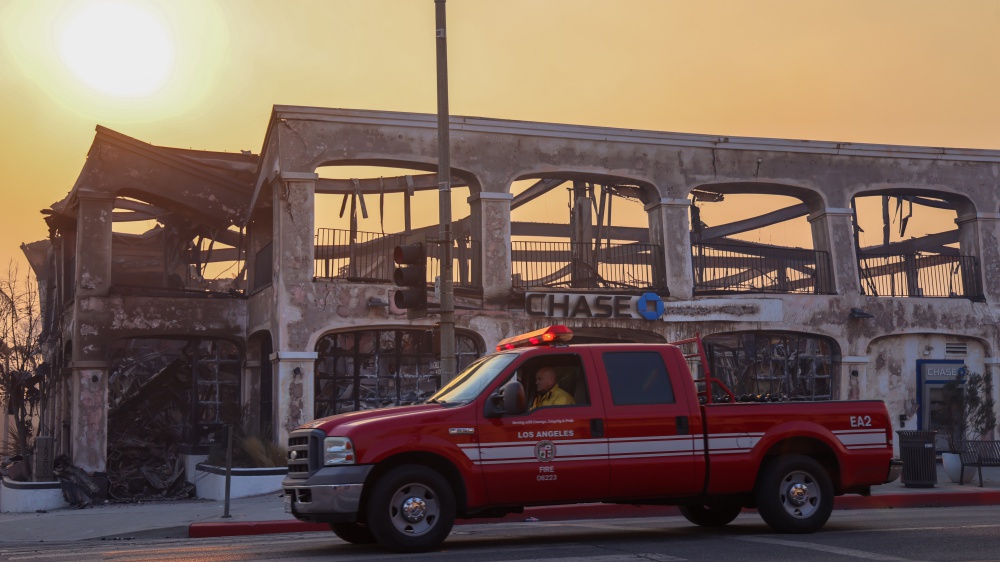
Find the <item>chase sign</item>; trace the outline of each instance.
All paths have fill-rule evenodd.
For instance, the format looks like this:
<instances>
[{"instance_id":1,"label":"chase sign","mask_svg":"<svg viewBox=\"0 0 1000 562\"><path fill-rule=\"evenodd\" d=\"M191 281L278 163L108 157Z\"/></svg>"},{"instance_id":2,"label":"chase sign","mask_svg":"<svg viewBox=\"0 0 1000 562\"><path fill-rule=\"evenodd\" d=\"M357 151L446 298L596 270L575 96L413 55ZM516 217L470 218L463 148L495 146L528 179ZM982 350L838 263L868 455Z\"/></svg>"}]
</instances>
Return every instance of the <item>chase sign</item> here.
<instances>
[{"instance_id":1,"label":"chase sign","mask_svg":"<svg viewBox=\"0 0 1000 562\"><path fill-rule=\"evenodd\" d=\"M528 315L561 318L610 318L658 320L664 316L664 305L660 296L650 291L641 295L607 295L588 293L525 293L525 309Z\"/></svg>"}]
</instances>

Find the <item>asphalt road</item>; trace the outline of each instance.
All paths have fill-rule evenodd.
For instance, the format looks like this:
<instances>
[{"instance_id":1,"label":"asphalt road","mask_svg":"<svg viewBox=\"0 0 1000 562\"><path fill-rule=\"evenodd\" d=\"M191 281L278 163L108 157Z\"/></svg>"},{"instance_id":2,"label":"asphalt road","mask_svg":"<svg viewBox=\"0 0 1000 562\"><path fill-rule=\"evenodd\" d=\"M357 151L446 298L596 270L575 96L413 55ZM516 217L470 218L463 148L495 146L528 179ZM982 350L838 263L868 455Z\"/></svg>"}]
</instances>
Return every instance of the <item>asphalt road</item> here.
<instances>
[{"instance_id":1,"label":"asphalt road","mask_svg":"<svg viewBox=\"0 0 1000 562\"><path fill-rule=\"evenodd\" d=\"M92 560L182 560L190 561L269 560L475 560L479 562L520 560L541 562L570 561L600 562L621 560L672 561L676 560L747 561L941 560L1000 560L1000 506L836 511L822 532L810 535L779 535L771 533L756 514L744 514L726 528L709 530L693 527L680 517L468 525L457 527L441 551L417 555L397 555L372 547L346 545L332 534L314 533L202 539L79 541L70 543L0 544L0 560L42 560L49 562Z\"/></svg>"}]
</instances>

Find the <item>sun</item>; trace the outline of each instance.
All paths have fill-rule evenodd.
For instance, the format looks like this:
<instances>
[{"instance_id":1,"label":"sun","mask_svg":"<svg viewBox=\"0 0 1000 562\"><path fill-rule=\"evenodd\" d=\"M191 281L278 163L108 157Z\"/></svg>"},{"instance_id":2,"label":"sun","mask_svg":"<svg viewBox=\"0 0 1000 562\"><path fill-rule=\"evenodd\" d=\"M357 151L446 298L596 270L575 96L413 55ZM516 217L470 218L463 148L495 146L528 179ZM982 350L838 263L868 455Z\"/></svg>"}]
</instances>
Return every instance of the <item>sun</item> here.
<instances>
[{"instance_id":1,"label":"sun","mask_svg":"<svg viewBox=\"0 0 1000 562\"><path fill-rule=\"evenodd\" d=\"M112 1L102 1L84 8L70 18L60 33L59 47L61 58L76 77L85 84L103 93L117 97L138 97L153 94L165 84L171 74L174 55L174 44L165 27L150 13L125 3Z\"/></svg>"}]
</instances>

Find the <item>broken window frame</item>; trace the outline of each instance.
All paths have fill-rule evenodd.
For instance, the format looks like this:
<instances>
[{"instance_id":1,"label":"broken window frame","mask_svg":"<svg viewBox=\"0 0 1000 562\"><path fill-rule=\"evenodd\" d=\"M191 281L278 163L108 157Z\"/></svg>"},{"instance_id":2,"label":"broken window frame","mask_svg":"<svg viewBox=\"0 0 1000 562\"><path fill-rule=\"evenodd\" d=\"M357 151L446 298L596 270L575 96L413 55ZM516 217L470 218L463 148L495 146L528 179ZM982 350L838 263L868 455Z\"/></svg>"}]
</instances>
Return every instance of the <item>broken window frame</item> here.
<instances>
[{"instance_id":1,"label":"broken window frame","mask_svg":"<svg viewBox=\"0 0 1000 562\"><path fill-rule=\"evenodd\" d=\"M351 411L373 409L389 406L418 403L438 390L441 385L439 363L434 351L433 333L429 330L400 328L371 328L365 329L335 332L324 335L317 344L318 356L314 374L315 394L314 415L319 418ZM478 337L468 332L457 331L455 335L457 366L459 373L482 354L483 346Z\"/></svg>"}]
</instances>

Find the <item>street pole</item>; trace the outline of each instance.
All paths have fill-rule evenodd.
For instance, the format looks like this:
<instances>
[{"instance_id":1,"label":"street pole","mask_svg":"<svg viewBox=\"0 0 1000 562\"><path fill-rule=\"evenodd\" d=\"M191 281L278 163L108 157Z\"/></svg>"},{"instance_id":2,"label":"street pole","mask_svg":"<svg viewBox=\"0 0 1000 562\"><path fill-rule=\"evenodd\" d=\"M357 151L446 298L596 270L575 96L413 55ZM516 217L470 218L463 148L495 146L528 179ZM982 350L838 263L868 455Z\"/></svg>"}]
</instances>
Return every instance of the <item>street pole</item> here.
<instances>
[{"instance_id":1,"label":"street pole","mask_svg":"<svg viewBox=\"0 0 1000 562\"><path fill-rule=\"evenodd\" d=\"M435 0L436 22L437 95L438 107L438 159L439 206L440 282L440 324L441 362L441 385L447 384L456 374L454 319L454 306L452 248L453 244L452 233L450 150L447 62L446 15L446 0Z\"/></svg>"}]
</instances>

